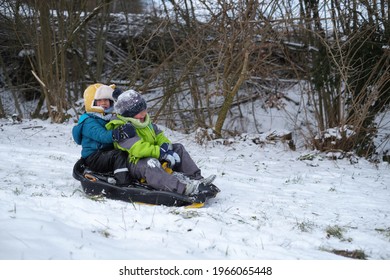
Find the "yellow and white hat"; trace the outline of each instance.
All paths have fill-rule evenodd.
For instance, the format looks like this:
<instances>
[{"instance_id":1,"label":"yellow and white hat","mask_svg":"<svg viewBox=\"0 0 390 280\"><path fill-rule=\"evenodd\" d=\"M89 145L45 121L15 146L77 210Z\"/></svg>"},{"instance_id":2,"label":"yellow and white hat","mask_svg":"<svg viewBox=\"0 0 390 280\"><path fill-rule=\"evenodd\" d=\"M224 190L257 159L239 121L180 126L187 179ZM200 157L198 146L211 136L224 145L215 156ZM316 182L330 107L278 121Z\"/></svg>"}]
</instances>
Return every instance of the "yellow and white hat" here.
<instances>
[{"instance_id":1,"label":"yellow and white hat","mask_svg":"<svg viewBox=\"0 0 390 280\"><path fill-rule=\"evenodd\" d=\"M112 107L114 103L114 99L112 95L116 85L112 85L108 86L100 83L96 83L87 87L87 88L84 92L84 103L86 112L90 112L105 113L105 111L103 107L99 106L97 106L95 101L97 100L104 99L109 99Z\"/></svg>"}]
</instances>

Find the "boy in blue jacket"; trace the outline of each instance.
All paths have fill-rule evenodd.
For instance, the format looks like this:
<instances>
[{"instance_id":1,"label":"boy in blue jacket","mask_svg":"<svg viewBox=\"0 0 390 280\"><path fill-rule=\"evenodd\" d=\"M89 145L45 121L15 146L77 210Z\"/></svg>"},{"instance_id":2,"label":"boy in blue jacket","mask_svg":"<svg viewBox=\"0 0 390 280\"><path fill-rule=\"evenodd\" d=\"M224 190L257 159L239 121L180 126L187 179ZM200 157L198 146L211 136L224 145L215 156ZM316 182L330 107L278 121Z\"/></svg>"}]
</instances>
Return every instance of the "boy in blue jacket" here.
<instances>
[{"instance_id":1,"label":"boy in blue jacket","mask_svg":"<svg viewBox=\"0 0 390 280\"><path fill-rule=\"evenodd\" d=\"M105 173L106 172L112 172L116 181L116 185L121 186L125 186L130 182L130 178L127 163L127 153L120 150L114 149L113 143L127 138L129 133L133 130L131 126L123 126L114 130L107 130L105 126L113 116L113 107L114 103L113 94L115 86L113 85L109 86L97 83L89 86L84 92L84 102L86 113L80 116L78 123L72 130L73 137L76 143L82 146L81 156L86 164L92 171Z\"/></svg>"}]
</instances>

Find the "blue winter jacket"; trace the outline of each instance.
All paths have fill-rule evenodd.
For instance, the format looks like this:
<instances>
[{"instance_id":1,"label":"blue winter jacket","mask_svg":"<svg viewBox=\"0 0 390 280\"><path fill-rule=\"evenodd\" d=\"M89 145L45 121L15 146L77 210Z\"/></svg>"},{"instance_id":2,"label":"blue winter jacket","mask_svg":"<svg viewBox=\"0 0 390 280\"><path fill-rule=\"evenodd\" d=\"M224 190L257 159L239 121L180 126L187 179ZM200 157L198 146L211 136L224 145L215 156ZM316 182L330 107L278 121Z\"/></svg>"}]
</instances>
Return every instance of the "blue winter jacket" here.
<instances>
[{"instance_id":1,"label":"blue winter jacket","mask_svg":"<svg viewBox=\"0 0 390 280\"><path fill-rule=\"evenodd\" d=\"M112 131L106 129L105 125L109 122L92 114L84 113L80 117L77 125L72 128L72 134L74 139L77 144L82 145L82 149L81 154L82 158L86 158L96 151L101 150L113 149Z\"/></svg>"}]
</instances>

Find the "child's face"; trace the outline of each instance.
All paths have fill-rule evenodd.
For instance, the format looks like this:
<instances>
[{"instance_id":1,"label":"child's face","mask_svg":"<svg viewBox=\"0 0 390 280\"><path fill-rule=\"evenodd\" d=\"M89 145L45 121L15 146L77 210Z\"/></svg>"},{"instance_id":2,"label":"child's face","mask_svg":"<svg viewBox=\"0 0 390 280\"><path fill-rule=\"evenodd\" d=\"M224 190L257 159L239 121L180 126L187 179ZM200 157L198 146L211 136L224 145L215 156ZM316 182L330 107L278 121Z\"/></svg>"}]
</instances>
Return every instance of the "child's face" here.
<instances>
[{"instance_id":1,"label":"child's face","mask_svg":"<svg viewBox=\"0 0 390 280\"><path fill-rule=\"evenodd\" d=\"M97 106L99 106L105 109L106 109L110 108L111 104L110 105L110 100L108 99L100 99L95 101Z\"/></svg>"},{"instance_id":2,"label":"child's face","mask_svg":"<svg viewBox=\"0 0 390 280\"><path fill-rule=\"evenodd\" d=\"M142 123L145 121L145 118L147 114L147 110L143 110L145 111L142 111L133 117L134 118L138 120Z\"/></svg>"}]
</instances>

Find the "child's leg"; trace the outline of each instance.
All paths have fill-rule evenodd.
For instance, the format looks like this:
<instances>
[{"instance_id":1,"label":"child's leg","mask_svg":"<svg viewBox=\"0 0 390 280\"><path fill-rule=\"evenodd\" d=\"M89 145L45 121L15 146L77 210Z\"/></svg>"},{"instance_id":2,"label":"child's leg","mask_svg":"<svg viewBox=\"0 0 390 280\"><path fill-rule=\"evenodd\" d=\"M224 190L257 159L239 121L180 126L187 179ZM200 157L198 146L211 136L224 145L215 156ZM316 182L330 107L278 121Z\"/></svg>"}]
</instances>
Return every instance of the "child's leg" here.
<instances>
[{"instance_id":1,"label":"child's leg","mask_svg":"<svg viewBox=\"0 0 390 280\"><path fill-rule=\"evenodd\" d=\"M183 145L179 143L175 143L171 146L173 146L173 151L177 153L180 157L181 158L181 162L174 167L174 171L180 172L191 179L193 179L198 180L203 178L201 175L201 171L195 163Z\"/></svg>"},{"instance_id":2,"label":"child's leg","mask_svg":"<svg viewBox=\"0 0 390 280\"><path fill-rule=\"evenodd\" d=\"M120 186L124 186L128 185L131 180L130 172L129 171L127 166L128 158L128 153L120 150L115 150L115 152L112 152L111 163L114 168L114 177L116 181L116 185Z\"/></svg>"},{"instance_id":3,"label":"child's leg","mask_svg":"<svg viewBox=\"0 0 390 280\"><path fill-rule=\"evenodd\" d=\"M139 160L136 164L128 163L128 168L132 177L138 179L146 179L147 184L151 186L157 190L161 190L175 192L182 194L184 192L186 184L179 181L176 177L169 174L163 169L160 163L157 159L153 158L144 158Z\"/></svg>"},{"instance_id":4,"label":"child's leg","mask_svg":"<svg viewBox=\"0 0 390 280\"><path fill-rule=\"evenodd\" d=\"M110 150L106 151L98 151L91 155L85 159L87 166L92 170L96 172L103 172L101 173L109 172L114 172L114 177L116 181L116 185L129 185L130 179L129 172L127 166L127 153L123 151L119 150Z\"/></svg>"}]
</instances>

